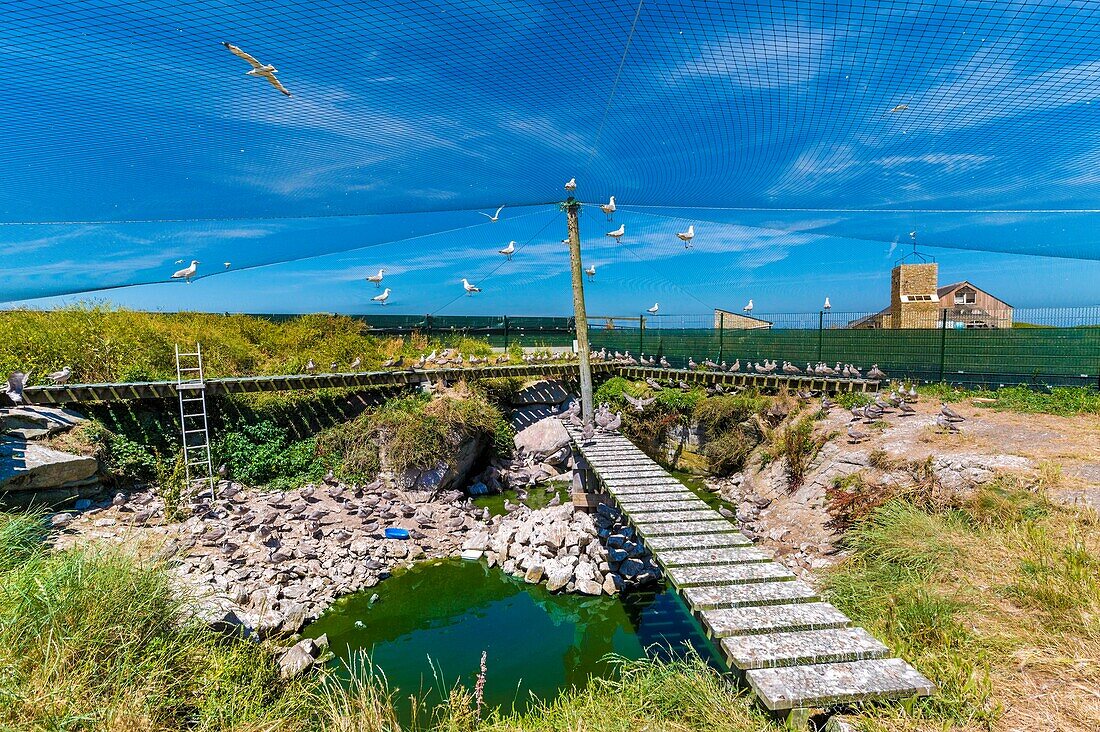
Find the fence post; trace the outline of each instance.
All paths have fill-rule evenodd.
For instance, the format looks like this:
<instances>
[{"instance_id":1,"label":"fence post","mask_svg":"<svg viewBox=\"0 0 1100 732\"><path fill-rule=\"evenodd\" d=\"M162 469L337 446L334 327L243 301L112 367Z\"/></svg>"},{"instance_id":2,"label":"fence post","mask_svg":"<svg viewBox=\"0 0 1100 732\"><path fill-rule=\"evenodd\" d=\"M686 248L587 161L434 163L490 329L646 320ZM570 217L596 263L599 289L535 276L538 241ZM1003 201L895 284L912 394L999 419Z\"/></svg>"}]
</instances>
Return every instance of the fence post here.
<instances>
[{"instance_id":1,"label":"fence post","mask_svg":"<svg viewBox=\"0 0 1100 732\"><path fill-rule=\"evenodd\" d=\"M433 331L432 318L433 317L429 314L425 316L425 323L427 336L430 341Z\"/></svg>"},{"instance_id":2,"label":"fence post","mask_svg":"<svg viewBox=\"0 0 1100 732\"><path fill-rule=\"evenodd\" d=\"M640 316L639 341L639 359L644 351L644 339L645 319L645 315Z\"/></svg>"},{"instance_id":3,"label":"fence post","mask_svg":"<svg viewBox=\"0 0 1100 732\"><path fill-rule=\"evenodd\" d=\"M509 346L509 323L508 316L504 314L503 319L504 341L503 345L504 349L507 353Z\"/></svg>"},{"instance_id":4,"label":"fence post","mask_svg":"<svg viewBox=\"0 0 1100 732\"><path fill-rule=\"evenodd\" d=\"M819 332L817 354L817 360L818 362L822 361L823 355L823 324L824 310L819 310Z\"/></svg>"},{"instance_id":5,"label":"fence post","mask_svg":"<svg viewBox=\"0 0 1100 732\"><path fill-rule=\"evenodd\" d=\"M723 361L724 353L724 313L719 315L719 345L718 360L720 364Z\"/></svg>"},{"instance_id":6,"label":"fence post","mask_svg":"<svg viewBox=\"0 0 1100 732\"><path fill-rule=\"evenodd\" d=\"M940 353L939 376L939 382L943 384L945 375L945 348L946 340L947 318L947 309L942 310L941 325Z\"/></svg>"}]
</instances>

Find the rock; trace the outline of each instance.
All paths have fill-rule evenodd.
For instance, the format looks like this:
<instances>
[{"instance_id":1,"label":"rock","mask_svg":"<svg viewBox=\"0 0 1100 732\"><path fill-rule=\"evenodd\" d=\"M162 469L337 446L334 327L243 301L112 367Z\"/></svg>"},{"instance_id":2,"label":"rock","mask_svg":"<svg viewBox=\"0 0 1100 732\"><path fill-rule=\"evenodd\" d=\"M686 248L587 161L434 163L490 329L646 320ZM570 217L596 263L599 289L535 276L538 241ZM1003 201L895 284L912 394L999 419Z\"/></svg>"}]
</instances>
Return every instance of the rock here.
<instances>
[{"instance_id":1,"label":"rock","mask_svg":"<svg viewBox=\"0 0 1100 732\"><path fill-rule=\"evenodd\" d=\"M604 593L610 595L616 595L622 588L622 581L618 574L608 573L604 579L602 587Z\"/></svg>"},{"instance_id":2,"label":"rock","mask_svg":"<svg viewBox=\"0 0 1100 732\"><path fill-rule=\"evenodd\" d=\"M484 552L483 550L475 549L466 549L461 552L461 559L469 561L478 561L483 556Z\"/></svg>"},{"instance_id":3,"label":"rock","mask_svg":"<svg viewBox=\"0 0 1100 732\"><path fill-rule=\"evenodd\" d=\"M514 441L516 447L536 456L544 456L551 455L569 444L569 436L561 420L555 417L551 417L535 423L516 434Z\"/></svg>"},{"instance_id":4,"label":"rock","mask_svg":"<svg viewBox=\"0 0 1100 732\"><path fill-rule=\"evenodd\" d=\"M629 558L622 562L619 568L619 573L625 578L634 578L641 574L646 568L645 564L642 560L635 558Z\"/></svg>"},{"instance_id":5,"label":"rock","mask_svg":"<svg viewBox=\"0 0 1100 732\"><path fill-rule=\"evenodd\" d=\"M82 492L89 492L89 487L98 485L98 463L94 457L74 455L49 448L41 444L17 438L0 438L0 494L9 494L4 496L5 502L15 505L27 505L32 502L51 503L78 495Z\"/></svg>"},{"instance_id":6,"label":"rock","mask_svg":"<svg viewBox=\"0 0 1100 732\"><path fill-rule=\"evenodd\" d=\"M16 408L0 409L0 433L24 439L38 439L66 431L79 424L87 421L86 417L72 410L40 405L23 405Z\"/></svg>"},{"instance_id":7,"label":"rock","mask_svg":"<svg viewBox=\"0 0 1100 732\"><path fill-rule=\"evenodd\" d=\"M82 498L75 501L74 505L74 509L78 511L85 511L89 509L94 504L91 500L86 498Z\"/></svg>"},{"instance_id":8,"label":"rock","mask_svg":"<svg viewBox=\"0 0 1100 732\"><path fill-rule=\"evenodd\" d=\"M56 528L63 528L72 522L75 517L73 514L67 513L55 513L50 518L51 527Z\"/></svg>"},{"instance_id":9,"label":"rock","mask_svg":"<svg viewBox=\"0 0 1100 732\"><path fill-rule=\"evenodd\" d=\"M603 592L603 586L599 583L592 580L585 579L576 581L576 590L584 594L591 595L601 595Z\"/></svg>"},{"instance_id":10,"label":"rock","mask_svg":"<svg viewBox=\"0 0 1100 732\"><path fill-rule=\"evenodd\" d=\"M540 582L544 575L544 566L536 564L528 568L524 576L525 583L536 584Z\"/></svg>"},{"instance_id":11,"label":"rock","mask_svg":"<svg viewBox=\"0 0 1100 732\"><path fill-rule=\"evenodd\" d=\"M305 639L292 647L280 656L278 663L281 678L290 679L301 675L308 671L315 664L315 657L312 651L316 647L312 639Z\"/></svg>"}]
</instances>

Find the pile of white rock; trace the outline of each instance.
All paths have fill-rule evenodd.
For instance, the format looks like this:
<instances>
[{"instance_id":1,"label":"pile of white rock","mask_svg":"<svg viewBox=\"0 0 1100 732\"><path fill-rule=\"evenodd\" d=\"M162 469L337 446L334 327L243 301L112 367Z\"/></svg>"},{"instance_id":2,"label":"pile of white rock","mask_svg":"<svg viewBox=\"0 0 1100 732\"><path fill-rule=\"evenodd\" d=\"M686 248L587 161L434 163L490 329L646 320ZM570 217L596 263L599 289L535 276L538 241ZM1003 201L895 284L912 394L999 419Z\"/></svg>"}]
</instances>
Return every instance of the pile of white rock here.
<instances>
[{"instance_id":1,"label":"pile of white rock","mask_svg":"<svg viewBox=\"0 0 1100 732\"><path fill-rule=\"evenodd\" d=\"M544 583L550 591L575 592L590 595L613 595L631 587L655 580L659 577L659 571L641 544L634 539L632 527L622 525L622 516L611 506L603 506L595 516L576 511L571 504L535 510L523 508L508 515L494 518L487 532L472 534L463 546L465 557L469 559L485 558L489 566L500 566L504 572L523 578L530 583Z\"/></svg>"}]
</instances>

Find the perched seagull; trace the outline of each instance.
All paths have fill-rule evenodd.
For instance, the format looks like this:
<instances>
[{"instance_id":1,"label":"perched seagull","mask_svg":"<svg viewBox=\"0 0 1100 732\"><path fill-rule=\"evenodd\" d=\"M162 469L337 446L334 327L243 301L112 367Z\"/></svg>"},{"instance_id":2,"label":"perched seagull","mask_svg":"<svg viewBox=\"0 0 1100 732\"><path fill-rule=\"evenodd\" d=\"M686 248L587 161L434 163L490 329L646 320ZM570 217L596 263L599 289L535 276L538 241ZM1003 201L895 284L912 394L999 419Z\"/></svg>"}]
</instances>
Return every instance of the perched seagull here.
<instances>
[{"instance_id":1,"label":"perched seagull","mask_svg":"<svg viewBox=\"0 0 1100 732\"><path fill-rule=\"evenodd\" d=\"M571 192L576 190L577 186L576 179L572 178L565 184L564 189Z\"/></svg>"},{"instance_id":2,"label":"perched seagull","mask_svg":"<svg viewBox=\"0 0 1100 732\"><path fill-rule=\"evenodd\" d=\"M685 248L691 248L691 242L695 235L693 223L691 224L686 231L677 233L677 237L685 243Z\"/></svg>"},{"instance_id":3,"label":"perched seagull","mask_svg":"<svg viewBox=\"0 0 1100 732\"><path fill-rule=\"evenodd\" d=\"M608 221L612 220L614 212L616 211L616 205L614 196L610 196L609 202L606 204L600 206L601 210L608 216Z\"/></svg>"},{"instance_id":4,"label":"perched seagull","mask_svg":"<svg viewBox=\"0 0 1100 732\"><path fill-rule=\"evenodd\" d=\"M379 284L383 281L384 275L384 269L381 267L376 275L367 276L366 280L375 284L376 287L381 285Z\"/></svg>"},{"instance_id":5,"label":"perched seagull","mask_svg":"<svg viewBox=\"0 0 1100 732\"><path fill-rule=\"evenodd\" d=\"M349 369L353 370L357 369L361 364L361 358L357 357L351 362Z\"/></svg>"},{"instance_id":6,"label":"perched seagull","mask_svg":"<svg viewBox=\"0 0 1100 732\"><path fill-rule=\"evenodd\" d=\"M618 242L621 237L625 234L625 224L621 224L619 228L613 231L606 233L606 236L612 237Z\"/></svg>"},{"instance_id":7,"label":"perched seagull","mask_svg":"<svg viewBox=\"0 0 1100 732\"><path fill-rule=\"evenodd\" d=\"M509 261L516 250L516 243L513 239L505 248L499 250L499 253L506 256Z\"/></svg>"},{"instance_id":8,"label":"perched seagull","mask_svg":"<svg viewBox=\"0 0 1100 732\"><path fill-rule=\"evenodd\" d=\"M659 303L655 302L653 306L647 309L647 312L656 315L659 309Z\"/></svg>"},{"instance_id":9,"label":"perched seagull","mask_svg":"<svg viewBox=\"0 0 1100 732\"><path fill-rule=\"evenodd\" d=\"M467 295L471 295L475 293L482 292L480 288L474 285L470 284L466 278L462 278L462 283Z\"/></svg>"},{"instance_id":10,"label":"perched seagull","mask_svg":"<svg viewBox=\"0 0 1100 732\"><path fill-rule=\"evenodd\" d=\"M952 433L958 433L959 429L952 419L947 418L943 415L936 415L935 422L938 427Z\"/></svg>"},{"instance_id":11,"label":"perched seagull","mask_svg":"<svg viewBox=\"0 0 1100 732\"><path fill-rule=\"evenodd\" d=\"M826 297L825 300L823 307L823 310L827 311L831 310L831 305L829 297Z\"/></svg>"},{"instance_id":12,"label":"perched seagull","mask_svg":"<svg viewBox=\"0 0 1100 732\"><path fill-rule=\"evenodd\" d=\"M171 279L184 279L189 285L192 278L197 273L197 266L200 262L196 260L192 260L189 266L183 269L179 270L172 274Z\"/></svg>"},{"instance_id":13,"label":"perched seagull","mask_svg":"<svg viewBox=\"0 0 1100 732\"><path fill-rule=\"evenodd\" d=\"M908 110L908 104L899 104L895 106L889 111L892 113L898 113Z\"/></svg>"},{"instance_id":14,"label":"perched seagull","mask_svg":"<svg viewBox=\"0 0 1100 732\"><path fill-rule=\"evenodd\" d=\"M386 302L389 297L391 292L390 288L386 287L382 293L378 295L373 297L372 300L379 303L384 306Z\"/></svg>"},{"instance_id":15,"label":"perched seagull","mask_svg":"<svg viewBox=\"0 0 1100 732\"><path fill-rule=\"evenodd\" d=\"M30 378L30 373L25 374L21 372L13 372L8 378L6 386L4 390L0 395L6 396L12 405L17 405L22 403L24 399L23 390ZM3 403L1 399L0 403Z\"/></svg>"},{"instance_id":16,"label":"perched seagull","mask_svg":"<svg viewBox=\"0 0 1100 732\"><path fill-rule=\"evenodd\" d=\"M501 210L506 206L502 205L496 211L492 216L488 214L483 212L478 212L479 214L484 216L488 218L491 222L496 223L499 219Z\"/></svg>"},{"instance_id":17,"label":"perched seagull","mask_svg":"<svg viewBox=\"0 0 1100 732\"><path fill-rule=\"evenodd\" d=\"M871 380L883 380L887 378L887 375L879 368L877 364L873 364L871 369L867 372L867 378Z\"/></svg>"},{"instance_id":18,"label":"perched seagull","mask_svg":"<svg viewBox=\"0 0 1100 732\"><path fill-rule=\"evenodd\" d=\"M595 265L591 265L583 271L587 275L590 280L594 279L596 273L596 269Z\"/></svg>"},{"instance_id":19,"label":"perched seagull","mask_svg":"<svg viewBox=\"0 0 1100 732\"><path fill-rule=\"evenodd\" d=\"M945 403L941 403L941 415L948 420L955 422L965 421L965 417L962 416Z\"/></svg>"},{"instance_id":20,"label":"perched seagull","mask_svg":"<svg viewBox=\"0 0 1100 732\"><path fill-rule=\"evenodd\" d=\"M751 313L754 307L753 299L749 299L748 303L743 309L743 311L747 313Z\"/></svg>"},{"instance_id":21,"label":"perched seagull","mask_svg":"<svg viewBox=\"0 0 1100 732\"><path fill-rule=\"evenodd\" d=\"M867 439L871 435L860 431L849 425L847 432L851 443L859 443Z\"/></svg>"},{"instance_id":22,"label":"perched seagull","mask_svg":"<svg viewBox=\"0 0 1100 732\"><path fill-rule=\"evenodd\" d=\"M311 357L308 361L304 369L308 372L312 372L316 370L316 366L314 362Z\"/></svg>"},{"instance_id":23,"label":"perched seagull","mask_svg":"<svg viewBox=\"0 0 1100 732\"><path fill-rule=\"evenodd\" d=\"M246 61L253 67L250 71L246 72L247 75L256 76L265 78L271 84L283 94L289 97L291 94L276 77L277 69L269 64L262 64L255 58L238 47L227 42L223 42L223 45L235 55Z\"/></svg>"},{"instance_id":24,"label":"perched seagull","mask_svg":"<svg viewBox=\"0 0 1100 732\"><path fill-rule=\"evenodd\" d=\"M66 366L62 370L51 373L47 375L47 378L55 384L65 384L70 378L72 371L70 367Z\"/></svg>"}]
</instances>

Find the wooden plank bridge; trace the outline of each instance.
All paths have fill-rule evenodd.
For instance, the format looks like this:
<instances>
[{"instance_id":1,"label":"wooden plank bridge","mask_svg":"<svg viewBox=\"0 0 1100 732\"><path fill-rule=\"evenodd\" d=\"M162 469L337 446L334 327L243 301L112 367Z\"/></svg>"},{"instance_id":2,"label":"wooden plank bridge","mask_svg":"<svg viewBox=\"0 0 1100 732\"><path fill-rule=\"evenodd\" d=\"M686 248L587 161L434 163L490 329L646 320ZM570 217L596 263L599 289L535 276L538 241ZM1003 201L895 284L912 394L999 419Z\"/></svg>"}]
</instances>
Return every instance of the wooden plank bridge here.
<instances>
[{"instance_id":1,"label":"wooden plank bridge","mask_svg":"<svg viewBox=\"0 0 1100 732\"><path fill-rule=\"evenodd\" d=\"M218 378L205 379L206 395L342 388L404 387L416 386L428 381L514 377L576 380L580 371L576 362L523 365L497 365L460 368L411 369L350 373L330 373ZM619 375L633 379L653 379L674 385L682 381L690 385L709 386L721 385L737 388L753 387L765 390L776 390L783 387L831 393L857 391L878 391L879 382L872 380L670 369L604 363L592 363L593 374L597 377ZM27 387L24 392L26 403L52 405L91 402L106 402L151 399L176 399L177 381L157 381Z\"/></svg>"},{"instance_id":2,"label":"wooden plank bridge","mask_svg":"<svg viewBox=\"0 0 1100 732\"><path fill-rule=\"evenodd\" d=\"M752 543L730 522L618 433L598 433L587 442L575 426L568 430L581 460L578 467L589 470L589 490L595 481L624 513L695 616L735 670L739 671L767 708L781 714L808 715L810 709L876 699L930 695L934 685L902 659L890 657L889 649L820 596L817 591Z\"/></svg>"}]
</instances>

